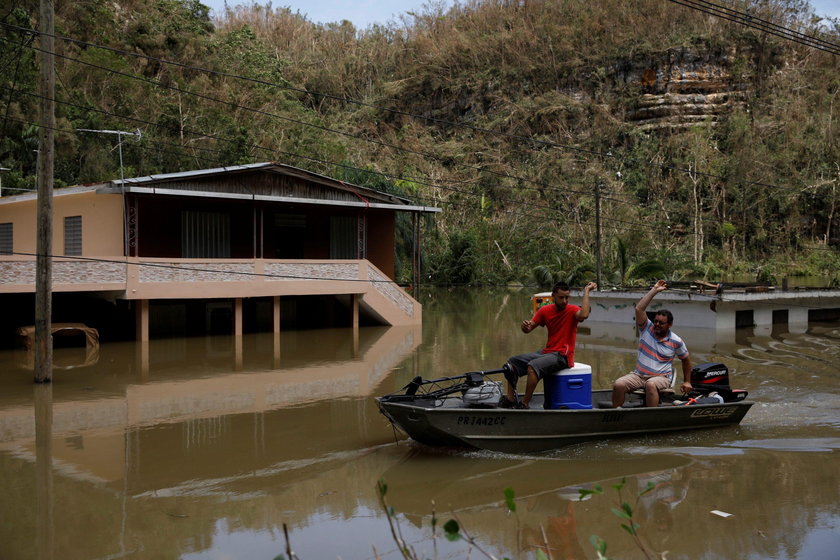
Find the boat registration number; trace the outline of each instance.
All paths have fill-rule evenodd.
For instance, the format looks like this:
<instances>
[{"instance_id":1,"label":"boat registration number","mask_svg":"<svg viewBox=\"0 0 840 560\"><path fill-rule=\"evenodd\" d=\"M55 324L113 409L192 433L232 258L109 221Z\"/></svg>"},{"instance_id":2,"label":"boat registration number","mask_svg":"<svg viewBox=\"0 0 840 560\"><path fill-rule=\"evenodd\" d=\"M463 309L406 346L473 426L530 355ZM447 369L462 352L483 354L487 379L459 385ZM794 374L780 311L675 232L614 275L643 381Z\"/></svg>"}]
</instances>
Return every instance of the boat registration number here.
<instances>
[{"instance_id":1,"label":"boat registration number","mask_svg":"<svg viewBox=\"0 0 840 560\"><path fill-rule=\"evenodd\" d=\"M484 425L486 426L505 425L506 416L496 416L492 417L472 415L464 415L462 416L458 416L457 425Z\"/></svg>"}]
</instances>

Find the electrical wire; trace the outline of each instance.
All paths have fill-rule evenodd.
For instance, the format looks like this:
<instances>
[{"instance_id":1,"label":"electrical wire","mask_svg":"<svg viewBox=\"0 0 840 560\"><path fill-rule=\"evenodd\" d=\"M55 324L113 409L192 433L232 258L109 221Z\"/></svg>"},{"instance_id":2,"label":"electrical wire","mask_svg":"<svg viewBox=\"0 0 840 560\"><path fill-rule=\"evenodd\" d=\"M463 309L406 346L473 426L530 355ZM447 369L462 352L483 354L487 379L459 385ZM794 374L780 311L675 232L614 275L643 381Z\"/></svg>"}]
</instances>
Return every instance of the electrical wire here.
<instances>
[{"instance_id":1,"label":"electrical wire","mask_svg":"<svg viewBox=\"0 0 840 560\"><path fill-rule=\"evenodd\" d=\"M766 20L728 7L703 0L668 0L671 2L680 5L754 29L809 47L836 55L840 55L840 45L817 37L806 35Z\"/></svg>"},{"instance_id":2,"label":"electrical wire","mask_svg":"<svg viewBox=\"0 0 840 560\"><path fill-rule=\"evenodd\" d=\"M351 171L374 175L393 180L402 179L409 179L418 184L445 191L472 197L481 198L481 194L429 182L413 177L409 178L333 162L314 157L252 144L250 147L263 151L272 156L279 154L323 165L327 165ZM533 218L538 220L557 219L557 212L566 212L567 209L522 202L517 199L502 199L514 202L510 206L519 207L527 204L529 209L550 211L551 215L522 211L511 212L512 215ZM109 112L92 107L88 107L58 100L54 100L58 103L81 109L87 109L120 119L133 121L170 130L163 125ZM610 230L616 233L620 232L637 231L640 222L611 217L606 221ZM414 194L413 199L423 201L429 201L433 204L465 208L472 208L472 206L444 199L438 199ZM209 148L200 148L167 143L161 144L186 150L199 149L219 153L223 151ZM591 220L572 222L573 225L595 227ZM205 133L184 129L182 133L206 137ZM702 217L704 225L717 225L719 221ZM13 118L12 120L37 127L43 127L37 123ZM233 143L238 141L214 135L215 140ZM625 201L616 200L609 197L602 197L602 200L629 204ZM17 91L40 99L40 94L17 90ZM684 231L680 235L692 236L700 234L693 231ZM54 128L55 131L74 133L73 129L62 129ZM634 204L637 209L650 210L646 205ZM659 222L664 231L671 228L665 223ZM694 221L694 215L689 215L690 221ZM627 227L616 227L616 224L623 225ZM216 162L217 160L205 160ZM653 225L648 223L646 227Z\"/></svg>"},{"instance_id":3,"label":"electrical wire","mask_svg":"<svg viewBox=\"0 0 840 560\"><path fill-rule=\"evenodd\" d=\"M320 96L375 109L382 111L389 111L413 118L441 123L449 126L466 128L473 131L496 135L530 144L575 151L588 155L621 160L620 156L613 154L611 150L606 152L591 150L540 139L486 129L467 124L441 120L369 104L350 98L315 92L233 74L215 71L204 68L99 45L55 34L55 39L135 57L205 73L243 80L280 89L284 89L306 94ZM685 174L690 174L726 181L726 177L689 168L685 168L648 161L647 165ZM350 137L379 144L386 147L434 159L441 159L433 154L408 150L404 148L344 132L322 127L326 131L334 132ZM554 188L529 179L496 172L479 166L465 166L480 172L486 172L506 178L534 183L543 188ZM759 181L741 180L742 184L781 189L797 190L791 187L784 187ZM0 26L4 26L23 33L39 33L34 30L0 22ZM55 53L58 56L99 68L106 71L121 74L120 72ZM233 107L251 111L260 111L222 100L215 100ZM174 88L183 94L204 96L185 90L179 90L173 86L160 86ZM147 81L149 79L123 73L128 78ZM307 122L288 119L304 126L310 126ZM578 191L574 194L589 195L592 193ZM691 0L669 0L674 2Z\"/></svg>"}]
</instances>

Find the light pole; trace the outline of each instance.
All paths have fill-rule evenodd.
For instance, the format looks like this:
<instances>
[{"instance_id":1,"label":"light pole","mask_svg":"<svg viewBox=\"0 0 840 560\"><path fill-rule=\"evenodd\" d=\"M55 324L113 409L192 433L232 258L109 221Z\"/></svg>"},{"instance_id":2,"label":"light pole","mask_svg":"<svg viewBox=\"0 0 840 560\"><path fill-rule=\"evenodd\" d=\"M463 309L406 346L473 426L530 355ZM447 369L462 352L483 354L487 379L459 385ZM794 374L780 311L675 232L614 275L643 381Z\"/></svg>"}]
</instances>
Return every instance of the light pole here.
<instances>
[{"instance_id":1,"label":"light pole","mask_svg":"<svg viewBox=\"0 0 840 560\"><path fill-rule=\"evenodd\" d=\"M138 129L132 132L125 131L111 130L75 129L80 132L87 132L101 134L113 134L118 136L118 147L120 167L120 182L123 205L124 237L124 253L127 258L129 256L128 239L128 217L126 213L125 191L123 162L122 149L122 136L134 136L138 143L142 137L142 132Z\"/></svg>"}]
</instances>

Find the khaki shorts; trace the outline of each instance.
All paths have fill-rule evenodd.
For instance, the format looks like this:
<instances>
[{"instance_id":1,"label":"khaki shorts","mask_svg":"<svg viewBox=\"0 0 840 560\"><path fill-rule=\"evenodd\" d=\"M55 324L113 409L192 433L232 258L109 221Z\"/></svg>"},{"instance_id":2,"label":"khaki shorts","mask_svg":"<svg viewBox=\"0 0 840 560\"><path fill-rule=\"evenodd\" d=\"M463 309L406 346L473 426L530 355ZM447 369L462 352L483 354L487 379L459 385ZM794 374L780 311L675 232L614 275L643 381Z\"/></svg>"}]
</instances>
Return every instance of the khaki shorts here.
<instances>
[{"instance_id":1,"label":"khaki shorts","mask_svg":"<svg viewBox=\"0 0 840 560\"><path fill-rule=\"evenodd\" d=\"M671 379L666 376L642 376L635 372L632 372L616 380L615 385L623 387L627 393L635 390L644 388L649 383L653 384L659 391L671 388Z\"/></svg>"}]
</instances>

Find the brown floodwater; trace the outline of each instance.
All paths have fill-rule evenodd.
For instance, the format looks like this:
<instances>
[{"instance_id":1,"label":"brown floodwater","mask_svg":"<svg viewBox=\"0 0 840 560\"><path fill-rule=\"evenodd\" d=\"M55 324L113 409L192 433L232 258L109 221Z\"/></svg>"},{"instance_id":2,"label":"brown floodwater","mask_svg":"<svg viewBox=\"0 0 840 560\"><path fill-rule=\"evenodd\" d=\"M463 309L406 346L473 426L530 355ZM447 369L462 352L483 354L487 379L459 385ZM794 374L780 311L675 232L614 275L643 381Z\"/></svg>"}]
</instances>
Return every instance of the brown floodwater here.
<instances>
[{"instance_id":1,"label":"brown floodwater","mask_svg":"<svg viewBox=\"0 0 840 560\"><path fill-rule=\"evenodd\" d=\"M544 332L522 335L517 325L530 314L528 292L473 290L423 292L424 328L373 328L290 332L256 335L106 344L94 356L73 348L58 348L53 384L34 386L28 355L11 351L0 353L0 559L273 559L290 548L301 560L401 558L376 492L376 481L384 479L401 536L424 558L484 558L463 541L449 543L439 527L454 516L488 555L535 559L539 548L551 559L597 558L591 536L604 538L610 558L645 558L612 509L623 500L629 504L650 557L724 559L837 559L840 533L840 324L812 324L806 333L741 330L731 337L682 327L677 316L674 329L686 338L694 361L722 361L730 367L733 386L746 389L756 403L740 426L725 429L591 442L545 454L526 456L423 448L397 435L377 410L372 396L394 391L419 374L427 378L500 366L508 355L534 350L544 342ZM634 364L634 327L586 322L579 335L576 361L593 365L593 387L604 388ZM515 493L516 512L508 512L503 491L509 486ZM597 485L605 491L581 502L579 490Z\"/></svg>"}]
</instances>

